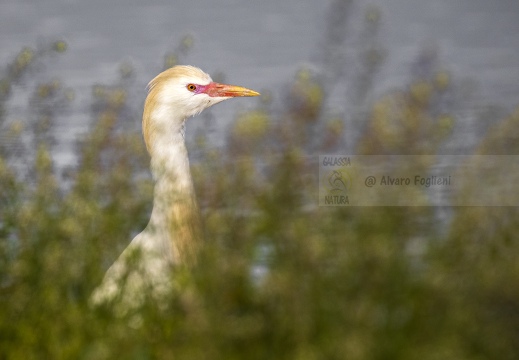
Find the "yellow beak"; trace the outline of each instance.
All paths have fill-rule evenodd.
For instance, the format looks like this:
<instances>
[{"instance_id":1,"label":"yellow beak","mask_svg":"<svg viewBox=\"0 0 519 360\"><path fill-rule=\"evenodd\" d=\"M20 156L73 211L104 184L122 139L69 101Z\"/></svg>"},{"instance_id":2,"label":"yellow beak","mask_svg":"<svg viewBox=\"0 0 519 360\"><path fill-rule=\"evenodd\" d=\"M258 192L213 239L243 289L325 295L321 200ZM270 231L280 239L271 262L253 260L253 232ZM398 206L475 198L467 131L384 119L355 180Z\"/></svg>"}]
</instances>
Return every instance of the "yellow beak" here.
<instances>
[{"instance_id":1,"label":"yellow beak","mask_svg":"<svg viewBox=\"0 0 519 360\"><path fill-rule=\"evenodd\" d=\"M204 92L212 97L246 97L259 96L260 93L250 89L238 86L232 85L223 84L212 82L207 86Z\"/></svg>"}]
</instances>

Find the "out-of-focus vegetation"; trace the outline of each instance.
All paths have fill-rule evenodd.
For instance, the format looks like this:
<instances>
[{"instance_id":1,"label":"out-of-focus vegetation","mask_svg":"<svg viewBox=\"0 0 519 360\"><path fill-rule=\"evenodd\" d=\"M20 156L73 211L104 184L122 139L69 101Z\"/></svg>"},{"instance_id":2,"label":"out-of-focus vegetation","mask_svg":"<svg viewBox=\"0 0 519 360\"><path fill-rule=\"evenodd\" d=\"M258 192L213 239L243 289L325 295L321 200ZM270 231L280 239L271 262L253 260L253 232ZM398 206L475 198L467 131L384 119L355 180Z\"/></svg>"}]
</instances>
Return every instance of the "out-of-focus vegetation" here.
<instances>
[{"instance_id":1,"label":"out-of-focus vegetation","mask_svg":"<svg viewBox=\"0 0 519 360\"><path fill-rule=\"evenodd\" d=\"M264 95L256 109L237 115L225 148L212 148L202 132L190 146L195 155L193 174L202 214L205 242L198 266L191 271L172 271L176 283L166 307L149 301L133 313L118 317L111 307L92 308L87 300L105 271L134 235L146 226L151 206L152 184L147 172L148 158L139 133L124 124L140 116L127 103L133 68L128 64L122 65L120 83L92 87L92 126L77 145L78 165L61 176L52 160L56 111L70 106L75 94L56 79L34 84L27 76L35 64L68 48L63 41L43 50L23 49L0 75L0 359L384 359L519 359L519 277L517 208L450 208L450 221L438 221L435 207L318 208L317 203L316 156L321 153L340 153L344 145L348 116L363 126L357 153L390 155L401 154L435 154L456 125L455 115L464 99L454 76L437 64L432 53L426 52L418 59L411 84L382 97L368 101L385 54L376 37L380 15L377 9L368 9L361 38L363 44L355 74L346 76L343 52L350 1L334 1L322 53L324 72L319 75L303 68L286 87L283 110L274 110L270 99L278 94ZM477 151L484 154L516 154L519 141L518 113L496 122ZM352 86L352 111L342 115L330 112L326 102L340 79ZM27 120L11 119L7 109L15 91L28 91ZM165 67L173 66L193 43L189 36L165 60Z\"/></svg>"}]
</instances>

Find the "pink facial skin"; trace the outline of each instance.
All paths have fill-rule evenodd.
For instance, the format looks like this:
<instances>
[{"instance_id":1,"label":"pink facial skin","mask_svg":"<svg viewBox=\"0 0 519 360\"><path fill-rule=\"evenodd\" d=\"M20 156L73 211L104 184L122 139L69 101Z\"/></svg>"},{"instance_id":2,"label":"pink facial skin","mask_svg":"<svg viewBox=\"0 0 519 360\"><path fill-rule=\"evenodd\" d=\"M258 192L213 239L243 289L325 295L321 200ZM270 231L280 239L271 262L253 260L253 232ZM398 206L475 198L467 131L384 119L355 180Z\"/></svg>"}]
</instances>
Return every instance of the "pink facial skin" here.
<instances>
[{"instance_id":1,"label":"pink facial skin","mask_svg":"<svg viewBox=\"0 0 519 360\"><path fill-rule=\"evenodd\" d=\"M212 97L233 97L254 96L258 96L259 93L249 89L237 86L217 83L212 81L210 84L204 85L192 84L188 85L188 88L193 85L197 88L193 91L196 94L204 93Z\"/></svg>"}]
</instances>

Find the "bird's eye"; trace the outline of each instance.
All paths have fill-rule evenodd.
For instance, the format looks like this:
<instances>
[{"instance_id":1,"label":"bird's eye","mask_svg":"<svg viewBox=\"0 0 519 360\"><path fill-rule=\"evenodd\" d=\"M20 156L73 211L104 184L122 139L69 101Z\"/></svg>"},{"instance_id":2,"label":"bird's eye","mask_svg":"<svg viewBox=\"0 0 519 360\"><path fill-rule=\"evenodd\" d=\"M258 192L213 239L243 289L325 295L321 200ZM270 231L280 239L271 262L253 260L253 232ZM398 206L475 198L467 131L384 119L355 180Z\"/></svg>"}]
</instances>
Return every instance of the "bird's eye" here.
<instances>
[{"instance_id":1,"label":"bird's eye","mask_svg":"<svg viewBox=\"0 0 519 360\"><path fill-rule=\"evenodd\" d=\"M198 87L194 84L188 84L187 87L188 90L192 92L194 92L197 88Z\"/></svg>"}]
</instances>

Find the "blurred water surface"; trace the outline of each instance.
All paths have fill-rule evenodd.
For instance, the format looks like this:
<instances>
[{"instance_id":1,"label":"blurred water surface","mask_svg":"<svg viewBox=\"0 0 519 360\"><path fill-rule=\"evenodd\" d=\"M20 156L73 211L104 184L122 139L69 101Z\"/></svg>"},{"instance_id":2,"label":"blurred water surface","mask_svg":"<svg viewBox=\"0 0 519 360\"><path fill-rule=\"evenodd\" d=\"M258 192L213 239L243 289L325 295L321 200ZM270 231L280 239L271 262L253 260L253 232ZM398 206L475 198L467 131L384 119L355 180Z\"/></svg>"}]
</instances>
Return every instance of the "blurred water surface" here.
<instances>
[{"instance_id":1,"label":"blurred water surface","mask_svg":"<svg viewBox=\"0 0 519 360\"><path fill-rule=\"evenodd\" d=\"M49 76L58 76L76 91L78 106L59 123L63 150L67 151L75 136L85 129L89 115L87 109L91 93L89 89L94 83L109 83L118 77L117 70L121 61L130 61L136 69L135 89L140 107L145 96L145 85L161 68L164 54L174 48L186 33L194 36L194 47L182 61L196 65L211 73L224 72L227 76L226 80L260 90L269 89L279 96L285 84L302 64L319 66L320 52L332 1L288 0L281 2L270 0L246 4L235 0L202 0L194 2L174 2L162 0L138 1L19 0L3 0L0 6L0 63L5 64L23 47L58 38L64 38L70 45L67 53L52 61L46 70ZM380 41L387 51L386 64L377 78L376 91L378 95L393 87L404 84L409 77L411 67L421 49L428 46L438 49L441 59L456 77L473 79L483 98L510 110L517 104L519 97L519 2L512 0L485 1L481 0L436 1L388 0L355 0L352 5L347 31L356 33L363 18L363 10L368 6L378 6L382 13ZM248 104L230 102L218 106L217 115L221 129L225 129L234 110ZM333 102L334 107L348 106L342 101L343 93L337 93ZM346 45L350 50L359 45L354 41L347 41ZM20 116L14 107L9 116Z\"/></svg>"}]
</instances>

